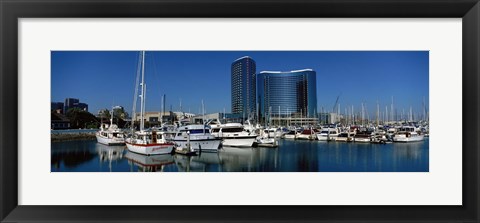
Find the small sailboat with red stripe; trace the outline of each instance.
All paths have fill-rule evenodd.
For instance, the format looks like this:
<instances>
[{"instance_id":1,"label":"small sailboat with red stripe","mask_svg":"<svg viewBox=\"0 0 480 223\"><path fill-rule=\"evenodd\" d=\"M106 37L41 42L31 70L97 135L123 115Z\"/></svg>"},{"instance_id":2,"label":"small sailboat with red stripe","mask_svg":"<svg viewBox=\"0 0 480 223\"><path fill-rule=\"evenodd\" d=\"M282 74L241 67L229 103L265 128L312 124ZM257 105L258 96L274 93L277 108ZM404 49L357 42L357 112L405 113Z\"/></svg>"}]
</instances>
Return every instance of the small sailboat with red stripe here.
<instances>
[{"instance_id":1,"label":"small sailboat with red stripe","mask_svg":"<svg viewBox=\"0 0 480 223\"><path fill-rule=\"evenodd\" d=\"M133 108L133 114L135 114L136 106L136 99L140 97L140 130L133 133L134 119L132 119L132 132L125 141L127 147L129 151L136 153L147 155L152 155L171 154L174 148L174 144L166 141L164 132L160 131L156 129L144 129L145 101L146 87L144 75L145 67L145 53L146 52L142 51L141 56L139 63L141 63L141 69L138 70L137 75L137 84L138 82L139 76L141 73L141 81L140 85L136 85L135 93L136 95L138 91L138 87L140 87L140 92L141 92L139 96L135 95L134 99Z\"/></svg>"}]
</instances>

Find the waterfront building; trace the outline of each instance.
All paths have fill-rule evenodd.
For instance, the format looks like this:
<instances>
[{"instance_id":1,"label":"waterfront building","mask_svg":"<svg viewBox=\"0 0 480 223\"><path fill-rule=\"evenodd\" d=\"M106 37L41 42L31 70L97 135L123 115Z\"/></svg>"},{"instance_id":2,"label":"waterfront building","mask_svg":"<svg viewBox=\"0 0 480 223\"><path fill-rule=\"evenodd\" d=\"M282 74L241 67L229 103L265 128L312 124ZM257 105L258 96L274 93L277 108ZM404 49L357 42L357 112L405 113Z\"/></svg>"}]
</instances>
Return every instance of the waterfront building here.
<instances>
[{"instance_id":1,"label":"waterfront building","mask_svg":"<svg viewBox=\"0 0 480 223\"><path fill-rule=\"evenodd\" d=\"M66 98L65 101L63 110L65 115L68 110L68 109L73 108L80 108L80 109L88 112L88 104L84 103L80 103L80 101L79 99L71 98Z\"/></svg>"},{"instance_id":2,"label":"waterfront building","mask_svg":"<svg viewBox=\"0 0 480 223\"><path fill-rule=\"evenodd\" d=\"M253 118L256 113L256 64L254 60L249 56L245 56L237 59L232 63L231 68L231 110L233 114L237 114L242 116L246 118Z\"/></svg>"},{"instance_id":3,"label":"waterfront building","mask_svg":"<svg viewBox=\"0 0 480 223\"><path fill-rule=\"evenodd\" d=\"M313 69L304 69L285 72L275 71L263 71L259 73L257 78L258 106L258 113L259 121L264 124L275 125L286 125L284 124L301 125L314 124L318 121L316 113L317 104L316 73Z\"/></svg>"},{"instance_id":4,"label":"waterfront building","mask_svg":"<svg viewBox=\"0 0 480 223\"><path fill-rule=\"evenodd\" d=\"M178 120L178 119L175 113L170 111L166 112L159 112L153 111L155 112L145 112L144 117L144 122L147 122L152 125L159 125L162 123L169 123L171 124ZM140 113L136 113L134 116L134 120L138 122L140 121Z\"/></svg>"},{"instance_id":5,"label":"waterfront building","mask_svg":"<svg viewBox=\"0 0 480 223\"><path fill-rule=\"evenodd\" d=\"M60 129L66 129L70 128L70 121L67 117L62 114L54 112L52 113L51 114L51 129L55 129L53 130Z\"/></svg>"},{"instance_id":6,"label":"waterfront building","mask_svg":"<svg viewBox=\"0 0 480 223\"><path fill-rule=\"evenodd\" d=\"M320 122L320 124L331 124L340 123L343 118L343 116L336 113L329 113L323 112L325 113L320 113L318 114Z\"/></svg>"},{"instance_id":7,"label":"waterfront building","mask_svg":"<svg viewBox=\"0 0 480 223\"><path fill-rule=\"evenodd\" d=\"M243 123L243 119L242 115L238 114L226 113L210 113L212 114L199 115L191 117L191 123L200 124L205 120L207 122L210 120L218 120L222 122L223 123Z\"/></svg>"}]
</instances>

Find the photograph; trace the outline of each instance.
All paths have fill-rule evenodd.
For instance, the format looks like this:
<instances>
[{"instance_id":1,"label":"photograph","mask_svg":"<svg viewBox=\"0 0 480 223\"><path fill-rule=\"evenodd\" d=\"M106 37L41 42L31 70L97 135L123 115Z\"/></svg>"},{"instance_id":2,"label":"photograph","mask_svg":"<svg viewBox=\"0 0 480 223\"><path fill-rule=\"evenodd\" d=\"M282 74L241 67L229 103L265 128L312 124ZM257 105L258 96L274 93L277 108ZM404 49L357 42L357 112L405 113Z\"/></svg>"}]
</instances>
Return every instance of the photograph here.
<instances>
[{"instance_id":1,"label":"photograph","mask_svg":"<svg viewBox=\"0 0 480 223\"><path fill-rule=\"evenodd\" d=\"M396 1L392 0L358 1L343 0L206 1L124 0L118 1L64 0L0 1L3 11L0 28L2 37L0 72L1 93L0 132L1 150L0 222L332 222L479 222L479 136L480 36L480 0L451 1L437 0ZM50 102L50 118L45 113Z\"/></svg>"},{"instance_id":2,"label":"photograph","mask_svg":"<svg viewBox=\"0 0 480 223\"><path fill-rule=\"evenodd\" d=\"M429 172L429 51L190 51L51 51L51 150L51 172Z\"/></svg>"}]
</instances>

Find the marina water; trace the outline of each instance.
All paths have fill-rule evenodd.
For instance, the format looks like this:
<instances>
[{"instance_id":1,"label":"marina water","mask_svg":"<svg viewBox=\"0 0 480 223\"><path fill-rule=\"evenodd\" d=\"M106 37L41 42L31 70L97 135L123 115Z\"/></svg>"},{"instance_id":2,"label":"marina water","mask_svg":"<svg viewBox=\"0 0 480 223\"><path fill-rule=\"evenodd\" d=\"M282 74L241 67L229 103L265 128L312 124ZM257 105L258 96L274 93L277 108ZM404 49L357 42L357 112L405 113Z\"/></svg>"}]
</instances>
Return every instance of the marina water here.
<instances>
[{"instance_id":1,"label":"marina water","mask_svg":"<svg viewBox=\"0 0 480 223\"><path fill-rule=\"evenodd\" d=\"M87 140L56 142L52 142L51 153L51 172L58 172L429 172L429 139L425 138L422 142L377 144L311 141L280 139L278 148L242 148L224 147L217 153L211 153L203 152L196 156L185 156L180 154L147 156L130 152L123 146L106 146L98 143L94 140Z\"/></svg>"}]
</instances>

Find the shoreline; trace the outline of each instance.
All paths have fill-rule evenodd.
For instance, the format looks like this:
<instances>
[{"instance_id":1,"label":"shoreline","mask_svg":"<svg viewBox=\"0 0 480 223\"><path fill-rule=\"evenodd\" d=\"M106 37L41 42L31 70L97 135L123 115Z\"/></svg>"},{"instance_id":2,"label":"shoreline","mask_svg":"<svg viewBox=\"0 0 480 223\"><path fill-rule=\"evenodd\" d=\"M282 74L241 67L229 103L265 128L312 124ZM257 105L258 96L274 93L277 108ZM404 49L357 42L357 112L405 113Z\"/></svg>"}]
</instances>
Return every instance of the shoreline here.
<instances>
[{"instance_id":1,"label":"shoreline","mask_svg":"<svg viewBox=\"0 0 480 223\"><path fill-rule=\"evenodd\" d=\"M51 133L51 142L73 141L80 140L91 140L96 139L95 133L60 133L62 134L56 133Z\"/></svg>"}]
</instances>

